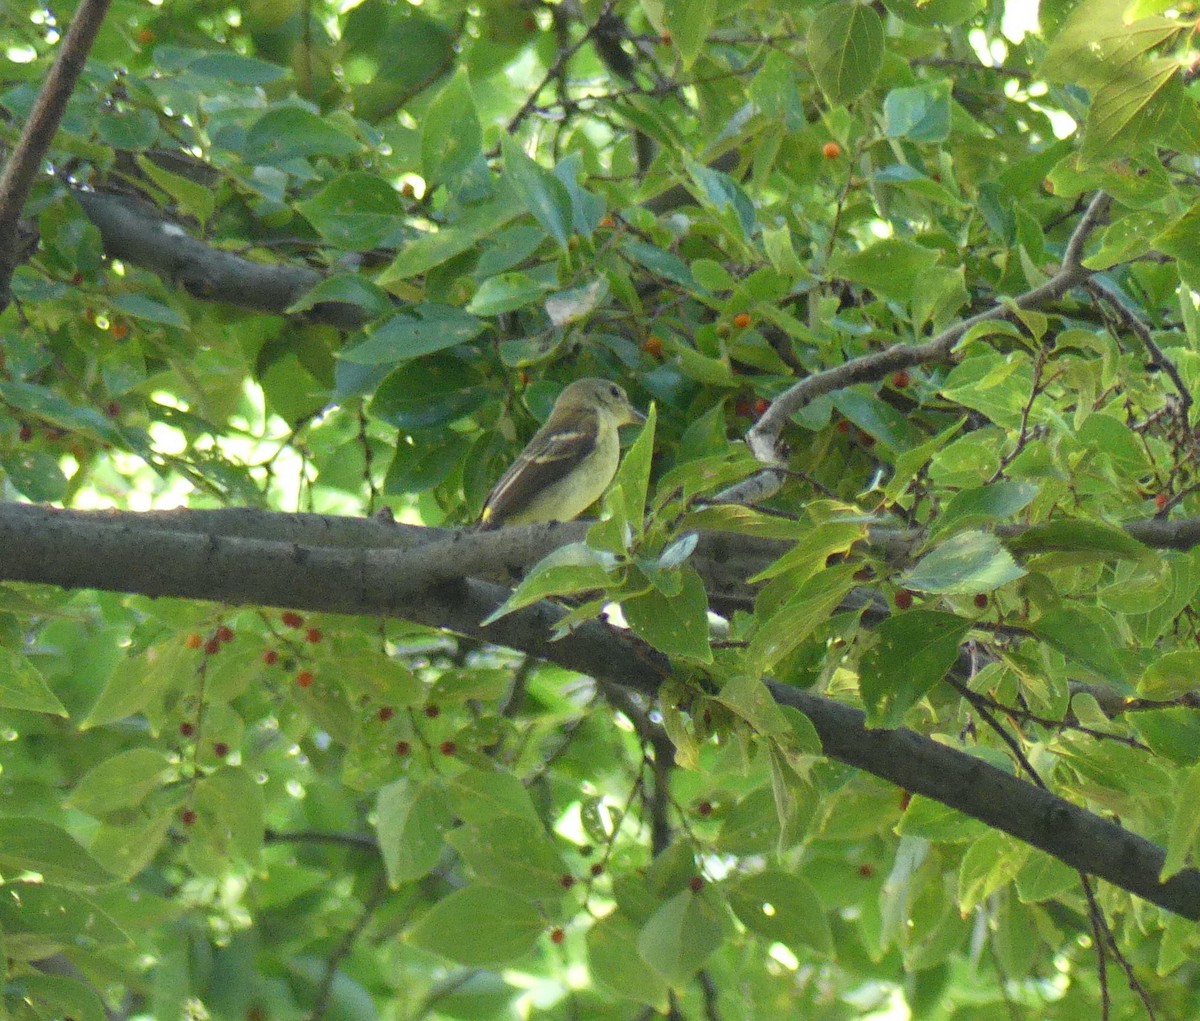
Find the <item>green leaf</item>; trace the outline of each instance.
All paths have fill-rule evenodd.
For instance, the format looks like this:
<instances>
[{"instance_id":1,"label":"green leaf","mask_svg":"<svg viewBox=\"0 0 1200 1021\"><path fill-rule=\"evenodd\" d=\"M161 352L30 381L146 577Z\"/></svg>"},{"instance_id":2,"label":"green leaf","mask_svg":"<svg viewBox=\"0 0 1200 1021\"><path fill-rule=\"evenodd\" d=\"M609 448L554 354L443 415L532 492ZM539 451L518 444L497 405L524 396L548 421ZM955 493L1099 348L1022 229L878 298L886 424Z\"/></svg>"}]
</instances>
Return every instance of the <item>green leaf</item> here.
<instances>
[{"instance_id":1,"label":"green leaf","mask_svg":"<svg viewBox=\"0 0 1200 1021\"><path fill-rule=\"evenodd\" d=\"M837 256L830 263L830 273L859 284L907 306L919 278L938 262L939 256L937 252L910 241L899 239L884 239L858 252Z\"/></svg>"},{"instance_id":2,"label":"green leaf","mask_svg":"<svg viewBox=\"0 0 1200 1021\"><path fill-rule=\"evenodd\" d=\"M663 6L664 23L679 54L683 71L688 70L702 51L705 45L717 12L717 0L671 0Z\"/></svg>"},{"instance_id":3,"label":"green leaf","mask_svg":"<svg viewBox=\"0 0 1200 1021\"><path fill-rule=\"evenodd\" d=\"M645 534L646 501L647 497L657 421L657 408L652 404L647 413L647 421L641 428L636 439L624 455L618 468L606 505L612 508L616 526L638 540Z\"/></svg>"},{"instance_id":4,"label":"green leaf","mask_svg":"<svg viewBox=\"0 0 1200 1021\"><path fill-rule=\"evenodd\" d=\"M711 663L714 659L709 645L708 604L704 583L694 569L684 567L679 573L683 585L678 595L668 597L656 589L621 602L622 611L631 629L650 645L669 656L677 656L704 663Z\"/></svg>"},{"instance_id":5,"label":"green leaf","mask_svg":"<svg viewBox=\"0 0 1200 1021\"><path fill-rule=\"evenodd\" d=\"M1097 608L1060 606L1047 611L1028 625L1033 632L1070 658L1100 674L1111 683L1124 678L1124 671L1116 654L1113 637L1118 631L1110 617Z\"/></svg>"},{"instance_id":6,"label":"green leaf","mask_svg":"<svg viewBox=\"0 0 1200 1021\"><path fill-rule=\"evenodd\" d=\"M421 120L421 155L423 176L433 185L456 180L481 156L482 132L470 86L467 68L461 65L456 72L429 105Z\"/></svg>"},{"instance_id":7,"label":"green leaf","mask_svg":"<svg viewBox=\"0 0 1200 1021\"><path fill-rule=\"evenodd\" d=\"M944 594L966 594L990 592L1022 577L1027 573L993 534L966 530L947 538L923 557L916 566L902 577L902 583L909 588L925 592Z\"/></svg>"},{"instance_id":8,"label":"green leaf","mask_svg":"<svg viewBox=\"0 0 1200 1021\"><path fill-rule=\"evenodd\" d=\"M914 795L905 809L896 828L896 833L901 836L913 836L940 843L951 843L975 839L987 831L988 827L983 823L941 803L920 795Z\"/></svg>"},{"instance_id":9,"label":"green leaf","mask_svg":"<svg viewBox=\"0 0 1200 1021\"><path fill-rule=\"evenodd\" d=\"M466 823L478 825L500 816L509 816L523 819L529 824L541 826L541 820L525 785L513 774L499 770L471 769L445 780L454 813Z\"/></svg>"},{"instance_id":10,"label":"green leaf","mask_svg":"<svg viewBox=\"0 0 1200 1021\"><path fill-rule=\"evenodd\" d=\"M139 294L116 295L110 302L114 308L134 318L182 329L190 328L187 320L177 311L171 307Z\"/></svg>"},{"instance_id":11,"label":"green leaf","mask_svg":"<svg viewBox=\"0 0 1200 1021\"><path fill-rule=\"evenodd\" d=\"M355 274L336 274L322 279L287 309L287 313L299 313L324 303L346 303L358 305L370 316L380 316L395 307L387 293L364 278Z\"/></svg>"},{"instance_id":12,"label":"green leaf","mask_svg":"<svg viewBox=\"0 0 1200 1021\"><path fill-rule=\"evenodd\" d=\"M196 785L194 802L198 820L192 828L191 848L206 856L207 863L223 862L232 857L254 866L258 862L264 838L264 792L246 768L227 766L208 774Z\"/></svg>"},{"instance_id":13,"label":"green leaf","mask_svg":"<svg viewBox=\"0 0 1200 1021\"><path fill-rule=\"evenodd\" d=\"M1085 124L1081 157L1106 160L1122 154L1133 154L1142 144L1165 137L1179 117L1180 109L1188 97L1181 78L1181 66L1176 59L1164 58L1147 62L1127 71L1115 80L1105 82L1094 94Z\"/></svg>"},{"instance_id":14,"label":"green leaf","mask_svg":"<svg viewBox=\"0 0 1200 1021\"><path fill-rule=\"evenodd\" d=\"M200 57L188 63L187 70L191 73L201 75L219 82L250 86L268 85L291 74L287 68L261 60L230 52L214 52Z\"/></svg>"},{"instance_id":15,"label":"green leaf","mask_svg":"<svg viewBox=\"0 0 1200 1021\"><path fill-rule=\"evenodd\" d=\"M586 940L590 976L600 985L621 997L654 1007L665 1013L667 1008L668 985L643 959L637 949L638 932L631 922L615 911L599 921L588 930Z\"/></svg>"},{"instance_id":16,"label":"green leaf","mask_svg":"<svg viewBox=\"0 0 1200 1021\"><path fill-rule=\"evenodd\" d=\"M1200 813L1196 809L1200 799L1200 766L1195 766L1186 773L1175 799L1175 809L1167 842L1165 860L1159 876L1159 882L1165 882L1184 868L1190 859L1194 859L1198 839L1200 835Z\"/></svg>"},{"instance_id":17,"label":"green leaf","mask_svg":"<svg viewBox=\"0 0 1200 1021\"><path fill-rule=\"evenodd\" d=\"M831 103L843 104L859 96L871 86L880 71L884 54L884 26L879 14L871 7L852 2L837 2L821 8L819 16L813 18L807 41L807 53L810 65L818 84Z\"/></svg>"},{"instance_id":18,"label":"green leaf","mask_svg":"<svg viewBox=\"0 0 1200 1021\"><path fill-rule=\"evenodd\" d=\"M403 778L381 789L377 797L375 826L389 882L394 887L422 878L435 867L445 848L445 835L453 824L444 786L437 777L422 780Z\"/></svg>"},{"instance_id":19,"label":"green leaf","mask_svg":"<svg viewBox=\"0 0 1200 1021\"><path fill-rule=\"evenodd\" d=\"M250 163L273 164L283 163L295 158L316 155L349 155L359 152L362 142L339 129L329 120L299 107L283 107L266 112L248 128L243 156Z\"/></svg>"},{"instance_id":20,"label":"green leaf","mask_svg":"<svg viewBox=\"0 0 1200 1021\"><path fill-rule=\"evenodd\" d=\"M834 948L833 937L820 900L811 885L797 875L776 871L769 871L742 878L730 887L727 894L730 906L737 917L749 930L771 941L777 941L794 948L808 946L822 955L829 955Z\"/></svg>"},{"instance_id":21,"label":"green leaf","mask_svg":"<svg viewBox=\"0 0 1200 1021\"><path fill-rule=\"evenodd\" d=\"M1040 487L1030 483L1000 480L977 488L960 491L954 495L932 526L931 535L937 535L949 530L988 524L1011 517L1029 505L1039 493Z\"/></svg>"},{"instance_id":22,"label":"green leaf","mask_svg":"<svg viewBox=\"0 0 1200 1021\"><path fill-rule=\"evenodd\" d=\"M971 625L970 621L954 615L932 610L916 609L886 618L878 627L876 642L864 653L859 666L859 687L867 712L867 725L871 727L895 727L900 725L907 710L944 677L957 658L959 644Z\"/></svg>"},{"instance_id":23,"label":"green leaf","mask_svg":"<svg viewBox=\"0 0 1200 1021\"><path fill-rule=\"evenodd\" d=\"M707 894L683 890L661 905L643 926L638 938L638 949L643 959L673 988L682 989L720 946L724 936L723 917Z\"/></svg>"},{"instance_id":24,"label":"green leaf","mask_svg":"<svg viewBox=\"0 0 1200 1021\"><path fill-rule=\"evenodd\" d=\"M968 913L998 890L1010 883L1032 850L1028 844L1020 843L1000 831L992 830L975 840L964 856L959 870L958 885L958 901L961 912Z\"/></svg>"},{"instance_id":25,"label":"green leaf","mask_svg":"<svg viewBox=\"0 0 1200 1021\"><path fill-rule=\"evenodd\" d=\"M173 684L177 682L189 653L182 641L174 640L164 645L152 646L114 671L81 725L84 730L113 723L137 714L168 691Z\"/></svg>"},{"instance_id":26,"label":"green leaf","mask_svg":"<svg viewBox=\"0 0 1200 1021\"><path fill-rule=\"evenodd\" d=\"M949 133L951 116L950 81L940 81L927 85L892 89L885 98L883 106L885 135L889 138L903 138L915 143L944 141Z\"/></svg>"},{"instance_id":27,"label":"green leaf","mask_svg":"<svg viewBox=\"0 0 1200 1021\"><path fill-rule=\"evenodd\" d=\"M854 585L853 576L858 569L856 565L842 564L821 571L802 583L794 595L777 608L771 616L759 625L752 637L746 653L746 662L750 672L766 673L781 659L795 649L819 628L839 605Z\"/></svg>"},{"instance_id":28,"label":"green leaf","mask_svg":"<svg viewBox=\"0 0 1200 1021\"><path fill-rule=\"evenodd\" d=\"M1055 551L1095 554L1097 559L1115 559L1136 560L1156 556L1153 552L1122 529L1099 522L1092 521L1061 519L1031 526L1004 541L1007 547L1016 553L1033 553Z\"/></svg>"},{"instance_id":29,"label":"green leaf","mask_svg":"<svg viewBox=\"0 0 1200 1021\"><path fill-rule=\"evenodd\" d=\"M610 573L616 562L612 554L598 552L583 543L572 543L554 550L535 565L505 602L480 623L485 626L519 609L553 595L569 595L606 588L613 580Z\"/></svg>"},{"instance_id":30,"label":"green leaf","mask_svg":"<svg viewBox=\"0 0 1200 1021\"><path fill-rule=\"evenodd\" d=\"M532 949L547 924L540 912L525 897L479 883L471 883L441 900L408 931L407 940L414 945L469 967L501 966L514 962Z\"/></svg>"},{"instance_id":31,"label":"green leaf","mask_svg":"<svg viewBox=\"0 0 1200 1021\"><path fill-rule=\"evenodd\" d=\"M466 307L467 312L480 316L493 316L513 311L541 301L548 288L546 284L539 282L523 272L509 272L484 280Z\"/></svg>"},{"instance_id":32,"label":"green leaf","mask_svg":"<svg viewBox=\"0 0 1200 1021\"><path fill-rule=\"evenodd\" d=\"M564 894L562 879L567 870L553 842L539 823L533 825L527 818L511 815L503 815L478 823L465 825L452 830L446 836L446 842L457 850L466 864L480 882L520 895L530 901L558 902Z\"/></svg>"},{"instance_id":33,"label":"green leaf","mask_svg":"<svg viewBox=\"0 0 1200 1021\"><path fill-rule=\"evenodd\" d=\"M376 282L384 288L442 265L469 250L482 240L496 235L503 226L521 214L511 190L503 189L489 202L471 208L457 220L406 245L387 269L380 274Z\"/></svg>"},{"instance_id":34,"label":"green leaf","mask_svg":"<svg viewBox=\"0 0 1200 1021\"><path fill-rule=\"evenodd\" d=\"M547 233L565 250L572 230L573 214L570 197L565 185L553 174L528 157L517 141L506 134L501 141L505 167L504 174L516 195Z\"/></svg>"},{"instance_id":35,"label":"green leaf","mask_svg":"<svg viewBox=\"0 0 1200 1021\"><path fill-rule=\"evenodd\" d=\"M389 364L420 357L470 341L484 331L486 324L472 315L451 306L423 304L414 307L411 314L398 314L370 332L366 340L354 347L338 352L338 357L349 362L372 365Z\"/></svg>"},{"instance_id":36,"label":"green leaf","mask_svg":"<svg viewBox=\"0 0 1200 1021\"><path fill-rule=\"evenodd\" d=\"M91 899L71 889L51 883L8 882L0 890L0 928L8 934L33 933L54 938L66 947L90 949L100 946L118 946L131 944L130 936Z\"/></svg>"},{"instance_id":37,"label":"green leaf","mask_svg":"<svg viewBox=\"0 0 1200 1021\"><path fill-rule=\"evenodd\" d=\"M1143 673L1137 685L1138 693L1145 698L1165 701L1196 690L1197 680L1200 676L1200 652L1184 649L1167 652L1150 664Z\"/></svg>"},{"instance_id":38,"label":"green leaf","mask_svg":"<svg viewBox=\"0 0 1200 1021\"><path fill-rule=\"evenodd\" d=\"M69 1018L73 1021L105 1021L108 1017L104 1004L92 987L83 981L63 975L40 974L35 972L21 975L20 984L23 999L35 1005L34 1010L36 1015L58 1018ZM43 1015L39 1007L48 1008L48 1012Z\"/></svg>"},{"instance_id":39,"label":"green leaf","mask_svg":"<svg viewBox=\"0 0 1200 1021\"><path fill-rule=\"evenodd\" d=\"M397 241L403 226L404 207L399 195L389 182L374 174L355 171L335 177L311 198L297 203L296 207L329 244L351 251L363 251Z\"/></svg>"},{"instance_id":40,"label":"green leaf","mask_svg":"<svg viewBox=\"0 0 1200 1021\"><path fill-rule=\"evenodd\" d=\"M0 645L0 708L21 710L51 714L66 717L67 711L37 670L26 657Z\"/></svg>"},{"instance_id":41,"label":"green leaf","mask_svg":"<svg viewBox=\"0 0 1200 1021\"><path fill-rule=\"evenodd\" d=\"M164 785L170 766L167 758L160 750L149 748L132 748L108 758L94 767L78 781L65 803L69 806L95 816L100 816L116 810L135 807L143 802L147 796Z\"/></svg>"},{"instance_id":42,"label":"green leaf","mask_svg":"<svg viewBox=\"0 0 1200 1021\"><path fill-rule=\"evenodd\" d=\"M0 818L0 870L7 876L27 871L40 874L46 882L77 889L87 889L105 885L113 881L113 877L96 862L72 837L59 827L38 818Z\"/></svg>"}]
</instances>

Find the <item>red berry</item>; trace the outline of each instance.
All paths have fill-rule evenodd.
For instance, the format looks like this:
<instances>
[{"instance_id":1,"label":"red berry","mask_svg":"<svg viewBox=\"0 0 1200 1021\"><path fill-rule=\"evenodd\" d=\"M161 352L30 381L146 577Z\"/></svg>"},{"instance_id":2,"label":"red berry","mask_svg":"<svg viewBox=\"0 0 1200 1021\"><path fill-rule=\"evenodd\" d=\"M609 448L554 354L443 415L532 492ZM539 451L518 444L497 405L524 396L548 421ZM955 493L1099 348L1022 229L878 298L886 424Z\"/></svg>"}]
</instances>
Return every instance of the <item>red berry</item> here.
<instances>
[{"instance_id":1,"label":"red berry","mask_svg":"<svg viewBox=\"0 0 1200 1021\"><path fill-rule=\"evenodd\" d=\"M575 885L576 881L575 877L569 874L564 874L560 879L560 885L565 889L570 889Z\"/></svg>"},{"instance_id":2,"label":"red berry","mask_svg":"<svg viewBox=\"0 0 1200 1021\"><path fill-rule=\"evenodd\" d=\"M304 621L303 617L299 614L293 611L285 611L281 616L281 620L284 625L290 628L297 629L303 625Z\"/></svg>"},{"instance_id":3,"label":"red berry","mask_svg":"<svg viewBox=\"0 0 1200 1021\"><path fill-rule=\"evenodd\" d=\"M697 811L700 816L708 816L712 814L713 810L713 804L709 801L705 800L700 802L697 806Z\"/></svg>"},{"instance_id":4,"label":"red berry","mask_svg":"<svg viewBox=\"0 0 1200 1021\"><path fill-rule=\"evenodd\" d=\"M905 589L901 589L895 593L894 602L896 607L901 610L908 610L913 604L914 597L912 591Z\"/></svg>"},{"instance_id":5,"label":"red berry","mask_svg":"<svg viewBox=\"0 0 1200 1021\"><path fill-rule=\"evenodd\" d=\"M1155 505L1157 510L1163 510L1168 502L1168 497L1166 493L1159 492L1155 497Z\"/></svg>"},{"instance_id":6,"label":"red berry","mask_svg":"<svg viewBox=\"0 0 1200 1021\"><path fill-rule=\"evenodd\" d=\"M825 159L832 160L839 158L842 153L842 148L836 141L827 141L822 148L822 154Z\"/></svg>"},{"instance_id":7,"label":"red berry","mask_svg":"<svg viewBox=\"0 0 1200 1021\"><path fill-rule=\"evenodd\" d=\"M894 373L892 377L892 385L897 388L902 389L907 387L911 384L912 380L910 373L905 370L901 370Z\"/></svg>"},{"instance_id":8,"label":"red berry","mask_svg":"<svg viewBox=\"0 0 1200 1021\"><path fill-rule=\"evenodd\" d=\"M23 442L28 442L32 440L33 436L33 429L29 424L24 423L20 426L19 433L19 439Z\"/></svg>"},{"instance_id":9,"label":"red berry","mask_svg":"<svg viewBox=\"0 0 1200 1021\"><path fill-rule=\"evenodd\" d=\"M844 434L849 434L852 428L850 422L844 419L841 419L836 423L835 427L838 432Z\"/></svg>"},{"instance_id":10,"label":"red berry","mask_svg":"<svg viewBox=\"0 0 1200 1021\"><path fill-rule=\"evenodd\" d=\"M207 655L212 655L219 651L221 647L221 644L218 638L214 636L208 639L204 644L204 650Z\"/></svg>"},{"instance_id":11,"label":"red berry","mask_svg":"<svg viewBox=\"0 0 1200 1021\"><path fill-rule=\"evenodd\" d=\"M457 749L454 741L447 740L440 743L439 750L444 756L451 756L455 754Z\"/></svg>"},{"instance_id":12,"label":"red berry","mask_svg":"<svg viewBox=\"0 0 1200 1021\"><path fill-rule=\"evenodd\" d=\"M180 724L179 729L180 734L185 737L191 737L194 732L194 727L192 723L184 721Z\"/></svg>"},{"instance_id":13,"label":"red berry","mask_svg":"<svg viewBox=\"0 0 1200 1021\"><path fill-rule=\"evenodd\" d=\"M395 746L395 753L399 756L405 756L409 754L411 750L410 743L402 740L397 742Z\"/></svg>"},{"instance_id":14,"label":"red berry","mask_svg":"<svg viewBox=\"0 0 1200 1021\"><path fill-rule=\"evenodd\" d=\"M761 417L770 408L770 402L764 398L758 398L754 403L753 409L754 411L755 417Z\"/></svg>"},{"instance_id":15,"label":"red berry","mask_svg":"<svg viewBox=\"0 0 1200 1021\"><path fill-rule=\"evenodd\" d=\"M440 714L440 707L434 704L430 704L425 706L423 710L425 717L432 719L437 718Z\"/></svg>"},{"instance_id":16,"label":"red berry","mask_svg":"<svg viewBox=\"0 0 1200 1021\"><path fill-rule=\"evenodd\" d=\"M389 706L383 706L378 711L378 719L382 722L386 722L394 717L395 711L393 707Z\"/></svg>"},{"instance_id":17,"label":"red berry","mask_svg":"<svg viewBox=\"0 0 1200 1021\"><path fill-rule=\"evenodd\" d=\"M306 641L315 644L322 641L323 635L320 629L314 627L307 630L305 636Z\"/></svg>"},{"instance_id":18,"label":"red berry","mask_svg":"<svg viewBox=\"0 0 1200 1021\"><path fill-rule=\"evenodd\" d=\"M262 658L264 663L269 666L274 664L279 660L279 655L277 651L273 649L268 649L263 652Z\"/></svg>"},{"instance_id":19,"label":"red berry","mask_svg":"<svg viewBox=\"0 0 1200 1021\"><path fill-rule=\"evenodd\" d=\"M213 746L213 753L219 758L223 758L227 756L230 750L228 744L224 742L215 742Z\"/></svg>"},{"instance_id":20,"label":"red berry","mask_svg":"<svg viewBox=\"0 0 1200 1021\"><path fill-rule=\"evenodd\" d=\"M185 826L191 826L196 822L197 816L195 811L189 808L182 811L180 818L182 822Z\"/></svg>"},{"instance_id":21,"label":"red berry","mask_svg":"<svg viewBox=\"0 0 1200 1021\"><path fill-rule=\"evenodd\" d=\"M985 609L988 605L988 596L984 593L979 593L974 596L974 605L980 609Z\"/></svg>"},{"instance_id":22,"label":"red berry","mask_svg":"<svg viewBox=\"0 0 1200 1021\"><path fill-rule=\"evenodd\" d=\"M200 635L196 633L189 633L185 639L185 644L188 649L199 649L204 643L204 641Z\"/></svg>"},{"instance_id":23,"label":"red berry","mask_svg":"<svg viewBox=\"0 0 1200 1021\"><path fill-rule=\"evenodd\" d=\"M704 885L704 881L702 877L698 876L693 876L689 881L689 889L694 893L700 892Z\"/></svg>"},{"instance_id":24,"label":"red berry","mask_svg":"<svg viewBox=\"0 0 1200 1021\"><path fill-rule=\"evenodd\" d=\"M224 643L231 642L235 636L233 629L225 625L220 625L216 631L216 636L218 640Z\"/></svg>"},{"instance_id":25,"label":"red berry","mask_svg":"<svg viewBox=\"0 0 1200 1021\"><path fill-rule=\"evenodd\" d=\"M739 329L744 329L750 326L752 322L752 318L748 312L739 312L733 318L733 325Z\"/></svg>"},{"instance_id":26,"label":"red berry","mask_svg":"<svg viewBox=\"0 0 1200 1021\"><path fill-rule=\"evenodd\" d=\"M651 335L645 340L641 346L642 350L652 357L657 359L662 357L663 349L663 343L661 338L655 335Z\"/></svg>"},{"instance_id":27,"label":"red berry","mask_svg":"<svg viewBox=\"0 0 1200 1021\"><path fill-rule=\"evenodd\" d=\"M604 865L601 863L593 863L589 868L590 876L597 877L604 873Z\"/></svg>"},{"instance_id":28,"label":"red berry","mask_svg":"<svg viewBox=\"0 0 1200 1021\"><path fill-rule=\"evenodd\" d=\"M564 930L560 928L556 928L551 931L550 936L551 941L556 945L563 943L565 936Z\"/></svg>"},{"instance_id":29,"label":"red berry","mask_svg":"<svg viewBox=\"0 0 1200 1021\"><path fill-rule=\"evenodd\" d=\"M864 863L859 866L857 870L859 876L863 878L869 878L873 876L875 872L874 866L868 863Z\"/></svg>"},{"instance_id":30,"label":"red berry","mask_svg":"<svg viewBox=\"0 0 1200 1021\"><path fill-rule=\"evenodd\" d=\"M299 687L304 688L311 687L314 682L314 676L312 672L307 670L301 670L296 676L296 683Z\"/></svg>"}]
</instances>

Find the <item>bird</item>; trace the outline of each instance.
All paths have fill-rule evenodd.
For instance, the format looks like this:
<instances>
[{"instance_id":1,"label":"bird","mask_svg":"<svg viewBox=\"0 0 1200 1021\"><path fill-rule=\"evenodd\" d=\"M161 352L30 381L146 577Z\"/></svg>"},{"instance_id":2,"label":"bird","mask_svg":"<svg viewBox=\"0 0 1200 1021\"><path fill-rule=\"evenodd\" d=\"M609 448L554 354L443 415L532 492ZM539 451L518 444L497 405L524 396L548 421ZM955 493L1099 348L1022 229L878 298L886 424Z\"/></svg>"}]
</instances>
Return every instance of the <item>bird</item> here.
<instances>
[{"instance_id":1,"label":"bird","mask_svg":"<svg viewBox=\"0 0 1200 1021\"><path fill-rule=\"evenodd\" d=\"M484 504L477 527L484 530L510 525L573 520L599 498L615 477L619 461L619 426L644 423L646 418L632 406L624 389L607 379L586 378L570 383L558 397L547 420L492 489Z\"/></svg>"}]
</instances>

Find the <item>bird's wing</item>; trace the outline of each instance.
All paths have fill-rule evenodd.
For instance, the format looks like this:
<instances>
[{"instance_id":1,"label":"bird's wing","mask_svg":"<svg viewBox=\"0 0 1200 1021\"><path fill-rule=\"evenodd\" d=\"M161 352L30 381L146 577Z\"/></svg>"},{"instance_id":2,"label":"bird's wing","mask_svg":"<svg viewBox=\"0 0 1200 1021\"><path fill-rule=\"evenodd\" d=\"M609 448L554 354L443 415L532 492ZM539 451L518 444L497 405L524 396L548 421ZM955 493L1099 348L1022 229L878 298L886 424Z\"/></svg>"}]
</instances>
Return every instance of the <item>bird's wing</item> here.
<instances>
[{"instance_id":1,"label":"bird's wing","mask_svg":"<svg viewBox=\"0 0 1200 1021\"><path fill-rule=\"evenodd\" d=\"M598 415L593 411L577 414L569 427L559 427L550 421L537 433L492 490L484 504L480 522L486 527L495 527L527 505L534 497L565 476L594 451L599 433Z\"/></svg>"}]
</instances>

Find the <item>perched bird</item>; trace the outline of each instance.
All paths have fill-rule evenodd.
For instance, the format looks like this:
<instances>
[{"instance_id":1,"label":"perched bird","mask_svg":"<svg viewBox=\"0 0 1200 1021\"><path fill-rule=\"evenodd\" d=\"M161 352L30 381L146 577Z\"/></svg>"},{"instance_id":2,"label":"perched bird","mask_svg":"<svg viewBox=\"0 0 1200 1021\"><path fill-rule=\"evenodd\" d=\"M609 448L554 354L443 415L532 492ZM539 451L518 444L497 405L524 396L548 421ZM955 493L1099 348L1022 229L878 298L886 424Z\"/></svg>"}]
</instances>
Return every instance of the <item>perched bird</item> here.
<instances>
[{"instance_id":1,"label":"perched bird","mask_svg":"<svg viewBox=\"0 0 1200 1021\"><path fill-rule=\"evenodd\" d=\"M596 377L574 381L561 392L547 420L486 498L478 526L486 530L505 525L572 520L598 499L611 482L619 464L619 426L645 422L645 417L632 407L624 390L617 384Z\"/></svg>"}]
</instances>

